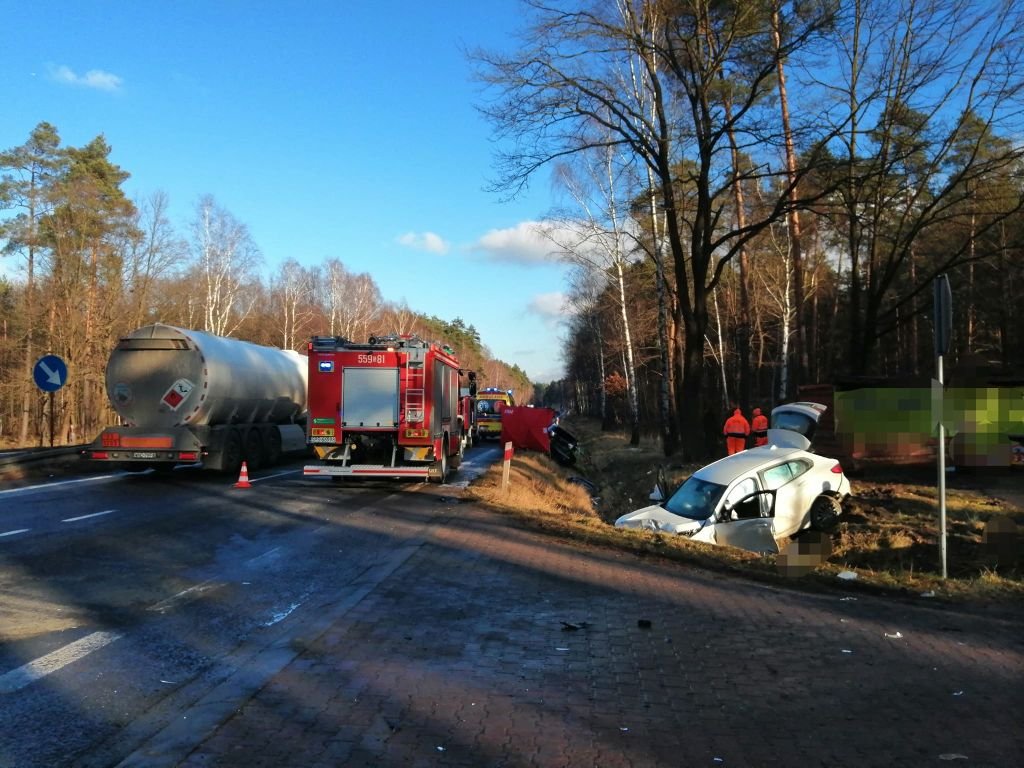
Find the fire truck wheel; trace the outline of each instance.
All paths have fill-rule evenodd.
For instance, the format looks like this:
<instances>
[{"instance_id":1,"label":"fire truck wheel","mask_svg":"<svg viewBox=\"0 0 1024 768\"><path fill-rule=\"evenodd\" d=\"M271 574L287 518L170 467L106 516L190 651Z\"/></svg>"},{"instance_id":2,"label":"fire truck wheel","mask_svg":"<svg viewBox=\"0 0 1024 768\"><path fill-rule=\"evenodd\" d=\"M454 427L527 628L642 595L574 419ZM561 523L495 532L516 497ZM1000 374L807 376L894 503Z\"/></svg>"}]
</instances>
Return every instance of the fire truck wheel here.
<instances>
[{"instance_id":1,"label":"fire truck wheel","mask_svg":"<svg viewBox=\"0 0 1024 768\"><path fill-rule=\"evenodd\" d=\"M446 452L442 451L442 454L439 460L434 462L431 468L430 479L442 485L445 481L448 473L448 459Z\"/></svg>"}]
</instances>

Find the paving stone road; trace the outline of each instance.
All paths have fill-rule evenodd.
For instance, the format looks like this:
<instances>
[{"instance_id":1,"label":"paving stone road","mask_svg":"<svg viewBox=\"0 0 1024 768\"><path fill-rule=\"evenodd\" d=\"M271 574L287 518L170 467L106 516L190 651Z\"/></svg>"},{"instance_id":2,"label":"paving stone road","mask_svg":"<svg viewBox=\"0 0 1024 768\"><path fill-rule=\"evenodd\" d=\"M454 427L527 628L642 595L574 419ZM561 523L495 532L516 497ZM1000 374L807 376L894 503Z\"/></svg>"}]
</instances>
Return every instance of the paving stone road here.
<instances>
[{"instance_id":1,"label":"paving stone road","mask_svg":"<svg viewBox=\"0 0 1024 768\"><path fill-rule=\"evenodd\" d=\"M929 604L860 595L802 593L621 553L579 546L517 527L507 519L464 504L452 504L379 584L348 601L319 636L306 638L252 696L214 703L228 714L205 720L195 712L196 731L161 754L153 742L125 761L125 765L254 766L806 766L1024 766L1024 618L974 615Z\"/></svg>"}]
</instances>

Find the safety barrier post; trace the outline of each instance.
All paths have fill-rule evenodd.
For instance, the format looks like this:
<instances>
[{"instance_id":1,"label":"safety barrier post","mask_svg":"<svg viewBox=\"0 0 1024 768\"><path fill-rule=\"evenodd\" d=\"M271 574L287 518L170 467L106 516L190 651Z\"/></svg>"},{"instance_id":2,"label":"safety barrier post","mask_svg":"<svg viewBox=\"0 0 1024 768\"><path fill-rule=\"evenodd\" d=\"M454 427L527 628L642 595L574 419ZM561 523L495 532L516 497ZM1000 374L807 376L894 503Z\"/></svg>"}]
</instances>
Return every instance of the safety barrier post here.
<instances>
[{"instance_id":1,"label":"safety barrier post","mask_svg":"<svg viewBox=\"0 0 1024 768\"><path fill-rule=\"evenodd\" d=\"M505 443L503 468L502 489L503 491L507 491L510 483L510 465L513 454L513 443L510 441Z\"/></svg>"}]
</instances>

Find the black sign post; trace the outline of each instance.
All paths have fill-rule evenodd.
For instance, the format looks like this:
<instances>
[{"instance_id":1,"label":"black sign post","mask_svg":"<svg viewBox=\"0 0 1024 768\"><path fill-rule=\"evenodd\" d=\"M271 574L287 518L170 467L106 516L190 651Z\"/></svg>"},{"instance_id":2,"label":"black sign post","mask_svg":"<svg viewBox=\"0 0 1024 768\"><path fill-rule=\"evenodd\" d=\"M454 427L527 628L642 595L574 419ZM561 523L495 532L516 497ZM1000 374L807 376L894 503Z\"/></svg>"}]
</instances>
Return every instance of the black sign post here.
<instances>
[{"instance_id":1,"label":"black sign post","mask_svg":"<svg viewBox=\"0 0 1024 768\"><path fill-rule=\"evenodd\" d=\"M950 283L947 275L941 274L935 278L933 286L934 340L936 361L939 413L932 415L937 417L938 425L938 490L940 521L940 555L942 578L946 579L948 574L947 565L946 500L945 477L945 426L943 421L944 381L943 358L948 353L952 332L952 301Z\"/></svg>"}]
</instances>

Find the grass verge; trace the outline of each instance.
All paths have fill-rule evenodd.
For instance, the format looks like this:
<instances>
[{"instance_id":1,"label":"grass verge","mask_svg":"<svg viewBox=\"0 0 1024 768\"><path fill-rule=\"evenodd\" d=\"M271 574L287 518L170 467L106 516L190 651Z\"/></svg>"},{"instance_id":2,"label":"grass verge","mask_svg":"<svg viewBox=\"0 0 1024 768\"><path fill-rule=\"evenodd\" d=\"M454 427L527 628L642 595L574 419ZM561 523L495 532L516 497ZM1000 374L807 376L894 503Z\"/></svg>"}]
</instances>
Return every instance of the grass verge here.
<instances>
[{"instance_id":1,"label":"grass verge","mask_svg":"<svg viewBox=\"0 0 1024 768\"><path fill-rule=\"evenodd\" d=\"M656 438L647 438L633 448L624 434L602 432L596 422L576 420L563 424L580 439L580 455L576 468L565 469L540 453L517 453L512 462L509 489L503 490L500 462L467 490L471 499L552 535L587 544L613 547L648 556L741 574L760 580L817 589L828 588L927 597L937 600L1017 611L1024 607L1024 532L1024 502L1018 501L1024 488L1024 472L1011 470L981 475L952 475L947 478L947 561L949 578L941 579L937 491L933 472L919 468L873 470L870 476L851 478L853 493L845 504L841 524L817 548L817 554L796 559L797 542L779 542L784 554L763 556L736 549L693 542L685 537L613 528L616 517L645 505L662 465L672 488L700 466L675 464L661 455ZM997 538L990 535L995 528L1010 532Z\"/></svg>"}]
</instances>

